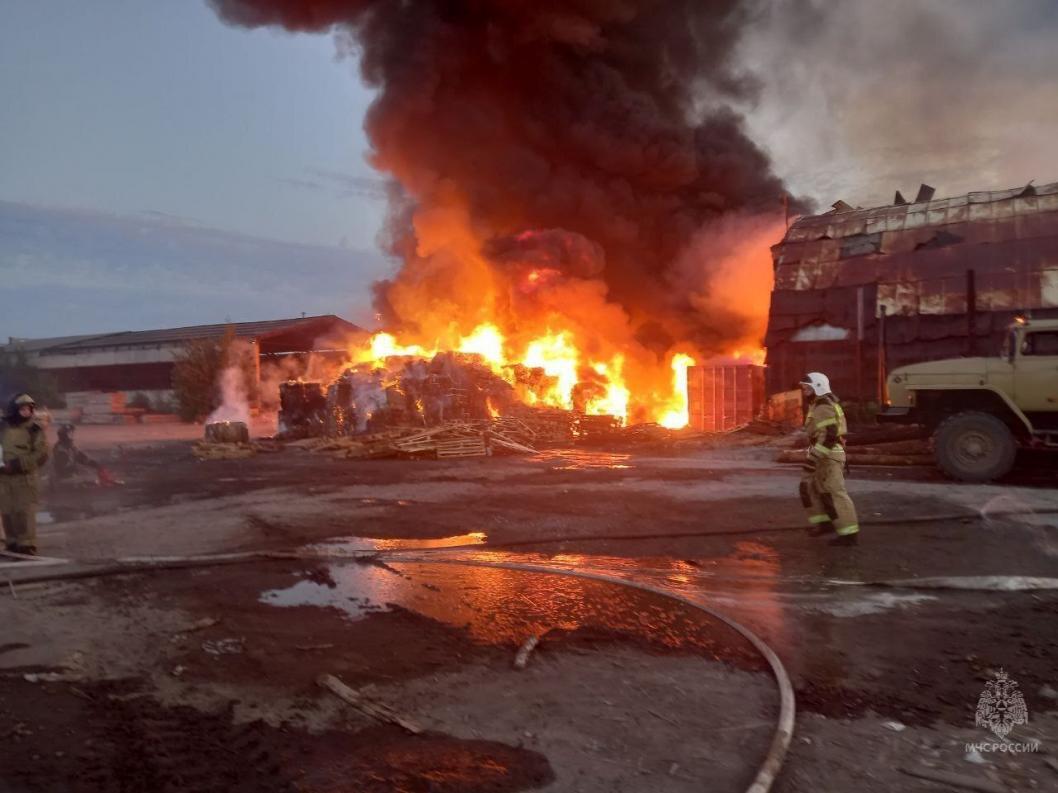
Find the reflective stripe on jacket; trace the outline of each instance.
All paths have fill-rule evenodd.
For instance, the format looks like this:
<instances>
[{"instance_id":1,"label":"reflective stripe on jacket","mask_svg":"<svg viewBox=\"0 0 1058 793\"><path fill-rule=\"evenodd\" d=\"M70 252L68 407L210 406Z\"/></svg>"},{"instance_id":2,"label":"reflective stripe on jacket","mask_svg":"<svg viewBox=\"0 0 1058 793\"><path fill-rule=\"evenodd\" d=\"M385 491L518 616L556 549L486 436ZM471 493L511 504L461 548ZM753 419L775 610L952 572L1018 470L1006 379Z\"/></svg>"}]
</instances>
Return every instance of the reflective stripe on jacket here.
<instances>
[{"instance_id":1,"label":"reflective stripe on jacket","mask_svg":"<svg viewBox=\"0 0 1058 793\"><path fill-rule=\"evenodd\" d=\"M817 455L831 457L840 457L844 455L843 440L848 431L847 422L843 409L836 399L828 396L815 399L807 414L804 427L810 446Z\"/></svg>"}]
</instances>

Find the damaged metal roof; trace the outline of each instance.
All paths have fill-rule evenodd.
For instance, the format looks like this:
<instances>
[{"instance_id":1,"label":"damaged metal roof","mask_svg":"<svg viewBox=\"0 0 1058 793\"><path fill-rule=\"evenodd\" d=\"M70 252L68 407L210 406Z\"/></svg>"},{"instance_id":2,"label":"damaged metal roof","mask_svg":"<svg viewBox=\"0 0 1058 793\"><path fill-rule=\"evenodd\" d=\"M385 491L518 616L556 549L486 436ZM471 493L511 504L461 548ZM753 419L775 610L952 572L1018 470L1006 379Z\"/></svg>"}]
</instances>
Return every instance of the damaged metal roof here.
<instances>
[{"instance_id":1,"label":"damaged metal roof","mask_svg":"<svg viewBox=\"0 0 1058 793\"><path fill-rule=\"evenodd\" d=\"M791 243L830 240L885 232L908 231L960 223L1025 217L1044 212L1058 211L1058 181L1042 186L1029 185L1005 190L972 192L967 195L899 205L888 205L866 209L853 209L846 211L833 211L819 215L801 217L792 224L784 238L776 247Z\"/></svg>"},{"instance_id":2,"label":"damaged metal roof","mask_svg":"<svg viewBox=\"0 0 1058 793\"><path fill-rule=\"evenodd\" d=\"M801 218L791 226L782 242L772 247L777 291L799 291L879 283L879 304L892 313L958 313L966 310L966 272L976 271L979 310L1058 307L1058 182L1036 187L1030 186L1006 190L975 192L964 196L866 209L854 209Z\"/></svg>"}]
</instances>

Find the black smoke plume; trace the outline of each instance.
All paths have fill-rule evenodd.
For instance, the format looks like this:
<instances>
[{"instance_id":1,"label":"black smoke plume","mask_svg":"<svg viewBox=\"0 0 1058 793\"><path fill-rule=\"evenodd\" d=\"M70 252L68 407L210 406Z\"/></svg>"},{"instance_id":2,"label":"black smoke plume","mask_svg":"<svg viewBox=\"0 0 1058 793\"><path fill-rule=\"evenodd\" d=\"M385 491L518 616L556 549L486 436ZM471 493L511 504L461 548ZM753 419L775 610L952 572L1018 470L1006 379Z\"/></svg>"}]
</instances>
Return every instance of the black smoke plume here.
<instances>
[{"instance_id":1,"label":"black smoke plume","mask_svg":"<svg viewBox=\"0 0 1058 793\"><path fill-rule=\"evenodd\" d=\"M508 254L540 242L547 250L525 252L528 259L546 259L550 268L570 265L569 277L602 279L607 302L620 306L643 342L660 351L677 340L711 346L745 332L729 315L718 329L718 318L697 303L678 285L686 268L686 249L709 223L727 214L782 217L783 186L731 107L752 97L756 81L739 70L733 55L750 17L740 0L209 0L226 22L244 26L279 26L291 31L333 32L359 49L361 77L379 92L365 120L375 167L392 175L404 188L405 200L395 202L390 244L410 272L418 268L414 210L456 203L463 209L484 256ZM393 290L404 274L376 287L378 310L401 313ZM388 315L391 324L414 323L415 317ZM422 278L442 278L434 264ZM573 242L559 243L560 232L571 233Z\"/></svg>"}]
</instances>

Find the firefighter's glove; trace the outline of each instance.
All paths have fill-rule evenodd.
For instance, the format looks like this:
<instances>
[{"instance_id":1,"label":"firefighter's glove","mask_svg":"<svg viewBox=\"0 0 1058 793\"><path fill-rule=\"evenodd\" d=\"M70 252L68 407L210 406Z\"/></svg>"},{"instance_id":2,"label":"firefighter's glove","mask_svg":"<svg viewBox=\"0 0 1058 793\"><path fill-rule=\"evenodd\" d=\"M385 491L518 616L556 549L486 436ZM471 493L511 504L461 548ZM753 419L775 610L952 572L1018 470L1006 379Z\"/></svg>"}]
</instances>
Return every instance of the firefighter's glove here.
<instances>
[{"instance_id":1,"label":"firefighter's glove","mask_svg":"<svg viewBox=\"0 0 1058 793\"><path fill-rule=\"evenodd\" d=\"M818 445L814 445L808 448L808 459L815 464L822 460L830 458L826 452L822 451Z\"/></svg>"}]
</instances>

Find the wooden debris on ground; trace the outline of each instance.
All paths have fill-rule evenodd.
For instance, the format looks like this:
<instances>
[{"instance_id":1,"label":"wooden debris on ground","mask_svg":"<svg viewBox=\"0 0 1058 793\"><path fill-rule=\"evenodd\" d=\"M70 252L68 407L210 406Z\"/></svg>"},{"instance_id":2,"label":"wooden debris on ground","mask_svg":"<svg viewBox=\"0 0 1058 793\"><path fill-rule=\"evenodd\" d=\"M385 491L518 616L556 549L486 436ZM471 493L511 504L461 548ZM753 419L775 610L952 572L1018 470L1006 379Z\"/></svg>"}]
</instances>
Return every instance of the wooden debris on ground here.
<instances>
[{"instance_id":1,"label":"wooden debris on ground","mask_svg":"<svg viewBox=\"0 0 1058 793\"><path fill-rule=\"evenodd\" d=\"M548 631L542 633L529 636L519 649L515 657L513 665L515 669L521 670L526 668L530 655L537 646L543 637Z\"/></svg>"},{"instance_id":2,"label":"wooden debris on ground","mask_svg":"<svg viewBox=\"0 0 1058 793\"><path fill-rule=\"evenodd\" d=\"M198 441L192 447L192 452L198 460L227 460L244 459L254 456L257 452L250 443L217 443L205 441Z\"/></svg>"},{"instance_id":3,"label":"wooden debris on ground","mask_svg":"<svg viewBox=\"0 0 1058 793\"><path fill-rule=\"evenodd\" d=\"M571 443L574 437L574 429L578 416L574 411L551 407L534 407L520 404L512 409L511 416L531 432L535 442L529 445L537 446L555 444L565 445Z\"/></svg>"},{"instance_id":4,"label":"wooden debris on ground","mask_svg":"<svg viewBox=\"0 0 1058 793\"><path fill-rule=\"evenodd\" d=\"M399 427L380 432L332 438L314 438L296 442L290 445L316 452L331 453L349 459L373 459L399 457L427 457L441 459L458 459L507 453L533 454L537 451L533 444L534 432L518 419L499 418L497 419L448 422L434 427Z\"/></svg>"},{"instance_id":5,"label":"wooden debris on ground","mask_svg":"<svg viewBox=\"0 0 1058 793\"><path fill-rule=\"evenodd\" d=\"M383 704L371 701L361 693L351 688L335 676L328 674L323 674L317 680L318 685L330 691L348 704L370 717L382 722L395 724L413 734L418 734L423 731L422 727L408 718L402 716L391 708Z\"/></svg>"},{"instance_id":6,"label":"wooden debris on ground","mask_svg":"<svg viewBox=\"0 0 1058 793\"><path fill-rule=\"evenodd\" d=\"M591 442L603 442L616 440L624 431L620 418L612 415L581 415L577 423L578 436L583 440Z\"/></svg>"},{"instance_id":7,"label":"wooden debris on ground","mask_svg":"<svg viewBox=\"0 0 1058 793\"><path fill-rule=\"evenodd\" d=\"M263 453L276 453L283 450L283 444L270 439L262 439L246 442L213 442L204 440L196 442L192 445L192 452L198 460L228 460L245 459Z\"/></svg>"},{"instance_id":8,"label":"wooden debris on ground","mask_svg":"<svg viewBox=\"0 0 1058 793\"><path fill-rule=\"evenodd\" d=\"M885 441L883 435L874 435L875 442L870 445L845 445L850 466L897 466L932 465L934 460L928 439L923 438L889 441ZM777 461L788 463L802 463L806 457L803 447L805 441L802 434L799 448L781 451Z\"/></svg>"}]
</instances>

